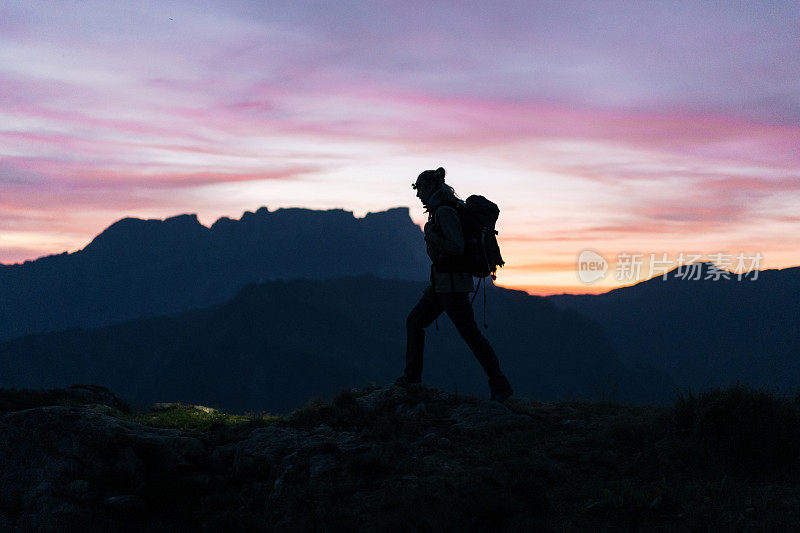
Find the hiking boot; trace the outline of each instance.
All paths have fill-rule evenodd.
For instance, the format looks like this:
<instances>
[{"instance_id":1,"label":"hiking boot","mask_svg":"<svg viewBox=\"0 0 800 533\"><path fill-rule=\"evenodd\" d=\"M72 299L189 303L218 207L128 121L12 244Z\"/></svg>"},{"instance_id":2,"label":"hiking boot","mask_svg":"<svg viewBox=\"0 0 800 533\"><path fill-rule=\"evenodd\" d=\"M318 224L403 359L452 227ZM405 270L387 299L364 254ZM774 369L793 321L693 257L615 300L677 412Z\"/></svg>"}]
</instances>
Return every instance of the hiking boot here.
<instances>
[{"instance_id":1,"label":"hiking boot","mask_svg":"<svg viewBox=\"0 0 800 533\"><path fill-rule=\"evenodd\" d=\"M513 389L505 376L501 374L489 380L489 383L491 394L490 400L501 402L503 402L513 395Z\"/></svg>"},{"instance_id":2,"label":"hiking boot","mask_svg":"<svg viewBox=\"0 0 800 533\"><path fill-rule=\"evenodd\" d=\"M490 400L495 401L502 403L506 401L510 397L514 394L512 389L508 389L506 390L492 393Z\"/></svg>"},{"instance_id":3,"label":"hiking boot","mask_svg":"<svg viewBox=\"0 0 800 533\"><path fill-rule=\"evenodd\" d=\"M398 386L402 388L407 389L412 385L421 383L421 380L417 381L408 380L405 375L403 375L395 380L394 385Z\"/></svg>"}]
</instances>

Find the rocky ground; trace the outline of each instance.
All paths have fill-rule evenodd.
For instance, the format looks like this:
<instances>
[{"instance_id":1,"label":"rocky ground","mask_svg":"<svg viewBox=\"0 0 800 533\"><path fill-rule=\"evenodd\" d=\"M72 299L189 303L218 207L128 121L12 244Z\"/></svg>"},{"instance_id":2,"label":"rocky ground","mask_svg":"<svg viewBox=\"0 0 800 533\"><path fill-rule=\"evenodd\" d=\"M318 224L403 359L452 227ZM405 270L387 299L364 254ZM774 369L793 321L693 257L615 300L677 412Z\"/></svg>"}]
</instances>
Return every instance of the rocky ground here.
<instances>
[{"instance_id":1,"label":"rocky ground","mask_svg":"<svg viewBox=\"0 0 800 533\"><path fill-rule=\"evenodd\" d=\"M394 386L346 391L330 401L313 401L305 408L285 416L227 415L212 409L162 403L148 413L133 412L124 402L102 387L78 386L58 391L0 391L0 530L70 531L195 531L242 530L320 531L557 530L759 530L790 529L800 523L800 489L798 485L796 403L779 401L739 388L661 408L610 403L568 402L549 404L514 398L503 404L419 386L406 390Z\"/></svg>"}]
</instances>

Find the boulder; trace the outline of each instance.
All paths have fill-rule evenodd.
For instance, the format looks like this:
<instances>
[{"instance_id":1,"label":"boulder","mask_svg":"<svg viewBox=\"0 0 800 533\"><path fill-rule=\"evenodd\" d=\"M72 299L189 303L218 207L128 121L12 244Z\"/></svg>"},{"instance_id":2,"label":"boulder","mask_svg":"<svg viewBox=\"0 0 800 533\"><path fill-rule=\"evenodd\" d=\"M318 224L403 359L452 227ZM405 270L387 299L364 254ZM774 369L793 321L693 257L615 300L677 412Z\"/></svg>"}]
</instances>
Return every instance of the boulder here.
<instances>
[{"instance_id":1,"label":"boulder","mask_svg":"<svg viewBox=\"0 0 800 533\"><path fill-rule=\"evenodd\" d=\"M0 415L0 508L16 508L21 510L20 527L41 530L67 528L102 529L101 524L73 505L92 500L91 485L127 485L133 492L139 487L145 470L168 474L193 463L206 453L205 445L197 439L176 431L145 426L103 414L94 409L81 407L48 406L17 411Z\"/></svg>"}]
</instances>

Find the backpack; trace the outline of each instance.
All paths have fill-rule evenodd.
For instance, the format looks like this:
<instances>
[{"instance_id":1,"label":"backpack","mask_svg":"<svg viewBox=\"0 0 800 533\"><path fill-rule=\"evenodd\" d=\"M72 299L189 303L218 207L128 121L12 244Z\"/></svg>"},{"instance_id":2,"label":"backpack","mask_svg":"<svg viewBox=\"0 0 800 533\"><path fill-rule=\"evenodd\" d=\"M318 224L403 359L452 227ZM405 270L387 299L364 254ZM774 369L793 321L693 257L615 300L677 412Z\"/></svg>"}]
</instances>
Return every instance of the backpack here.
<instances>
[{"instance_id":1,"label":"backpack","mask_svg":"<svg viewBox=\"0 0 800 533\"><path fill-rule=\"evenodd\" d=\"M455 204L446 204L456 208L460 219L464 236L464 251L462 255L437 266L440 271L468 271L473 277L483 278L491 275L492 279L496 279L497 268L502 267L505 263L501 255L496 237L498 232L494 229L500 212L498 206L481 195L470 195L464 203L460 201Z\"/></svg>"},{"instance_id":2,"label":"backpack","mask_svg":"<svg viewBox=\"0 0 800 533\"><path fill-rule=\"evenodd\" d=\"M471 195L467 199L460 211L465 240L465 254L469 256L472 264L471 274L475 277L481 278L491 275L492 279L496 279L496 271L505 264L500 252L499 246L496 237L498 233L495 227L499 214L498 206L481 195Z\"/></svg>"}]
</instances>

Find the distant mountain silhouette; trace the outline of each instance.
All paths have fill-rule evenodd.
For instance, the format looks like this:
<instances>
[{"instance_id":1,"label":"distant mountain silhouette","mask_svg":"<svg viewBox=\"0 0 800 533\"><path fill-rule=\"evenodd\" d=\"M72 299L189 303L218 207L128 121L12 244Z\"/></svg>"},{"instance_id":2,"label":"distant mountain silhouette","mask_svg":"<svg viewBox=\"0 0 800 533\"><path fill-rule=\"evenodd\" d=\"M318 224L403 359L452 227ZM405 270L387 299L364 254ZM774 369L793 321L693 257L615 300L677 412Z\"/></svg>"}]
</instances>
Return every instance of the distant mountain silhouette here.
<instances>
[{"instance_id":1,"label":"distant mountain silhouette","mask_svg":"<svg viewBox=\"0 0 800 533\"><path fill-rule=\"evenodd\" d=\"M760 271L757 278L707 279L709 263L702 263L698 280L676 278L677 269L670 271L665 281L661 276L599 295L554 295L546 298L562 308L574 310L600 323L623 361L627 363L641 362L667 372L679 388L696 390L732 385L738 381L792 393L800 387L800 267Z\"/></svg>"},{"instance_id":2,"label":"distant mountain silhouette","mask_svg":"<svg viewBox=\"0 0 800 533\"><path fill-rule=\"evenodd\" d=\"M190 311L180 316L142 319L89 331L75 329L59 333L30 336L0 344L0 387L59 387L77 383L94 383L106 386L143 405L157 401L180 401L237 410L285 410L299 407L311 397L328 395L343 388L362 386L369 380L386 384L401 374L404 364L405 318L426 284L364 276L321 281L303 280L246 285L233 300L210 308ZM564 398L609 399L652 402L671 397L672 387L665 375L638 365L622 365L597 324L571 311L560 311L544 298L489 286L487 315L489 336L503 367L519 396L546 400ZM448 319L444 315L428 334L424 374L425 382L463 393L489 395L483 371Z\"/></svg>"},{"instance_id":3,"label":"distant mountain silhouette","mask_svg":"<svg viewBox=\"0 0 800 533\"><path fill-rule=\"evenodd\" d=\"M427 278L429 261L425 253L422 230L410 220L408 208L396 208L355 218L352 212L336 209L326 211L295 208L271 211L262 206L255 213L246 211L239 220L222 217L210 227L203 226L192 213L163 219L124 218L112 224L83 249L0 268L0 341L31 333L58 331L71 327L96 327L131 319L176 313L229 300L247 283L278 279L323 278L370 273L379 277L422 281Z\"/></svg>"}]
</instances>

